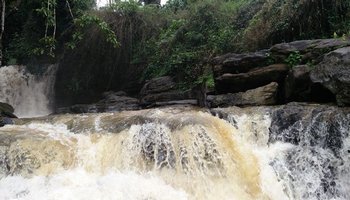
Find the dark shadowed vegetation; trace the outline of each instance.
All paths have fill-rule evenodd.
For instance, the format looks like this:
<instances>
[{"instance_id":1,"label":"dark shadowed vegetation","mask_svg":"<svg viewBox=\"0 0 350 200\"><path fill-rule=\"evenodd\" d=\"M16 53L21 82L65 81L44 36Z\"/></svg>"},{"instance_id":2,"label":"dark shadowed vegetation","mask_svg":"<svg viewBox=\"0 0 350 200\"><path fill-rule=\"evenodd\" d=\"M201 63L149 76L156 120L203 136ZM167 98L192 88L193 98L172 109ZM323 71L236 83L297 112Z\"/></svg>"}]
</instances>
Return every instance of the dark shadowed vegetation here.
<instances>
[{"instance_id":1,"label":"dark shadowed vegetation","mask_svg":"<svg viewBox=\"0 0 350 200\"><path fill-rule=\"evenodd\" d=\"M318 1L308 0L171 0L161 6L158 1L113 1L104 8L96 9L93 1L74 0L54 2L48 10L44 1L24 1L18 0L9 2L6 14L6 26L2 42L3 46L5 64L24 64L40 62L60 62L60 67L57 78L58 84L58 95L72 97L72 102L77 97L87 97L92 98L107 90L122 90L136 94L141 83L149 79L165 75L171 75L177 80L179 88L185 89L202 82L213 85L213 79L207 63L214 56L230 52L244 52L267 48L272 44L300 39L307 39L340 37L347 38L350 30L350 0L322 0Z\"/></svg>"}]
</instances>

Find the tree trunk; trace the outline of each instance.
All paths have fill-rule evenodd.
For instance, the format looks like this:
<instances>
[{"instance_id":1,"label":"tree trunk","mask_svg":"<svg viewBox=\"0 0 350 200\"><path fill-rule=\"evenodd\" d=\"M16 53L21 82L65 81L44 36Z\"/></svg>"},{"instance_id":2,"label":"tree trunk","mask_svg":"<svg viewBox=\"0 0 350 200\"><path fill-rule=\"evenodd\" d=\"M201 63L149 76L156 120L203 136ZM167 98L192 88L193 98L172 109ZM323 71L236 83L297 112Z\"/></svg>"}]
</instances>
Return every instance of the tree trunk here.
<instances>
[{"instance_id":1,"label":"tree trunk","mask_svg":"<svg viewBox=\"0 0 350 200\"><path fill-rule=\"evenodd\" d=\"M1 0L1 21L0 38L0 66L2 65L3 57L3 52L2 39L5 28L5 17L6 5L5 0Z\"/></svg>"}]
</instances>

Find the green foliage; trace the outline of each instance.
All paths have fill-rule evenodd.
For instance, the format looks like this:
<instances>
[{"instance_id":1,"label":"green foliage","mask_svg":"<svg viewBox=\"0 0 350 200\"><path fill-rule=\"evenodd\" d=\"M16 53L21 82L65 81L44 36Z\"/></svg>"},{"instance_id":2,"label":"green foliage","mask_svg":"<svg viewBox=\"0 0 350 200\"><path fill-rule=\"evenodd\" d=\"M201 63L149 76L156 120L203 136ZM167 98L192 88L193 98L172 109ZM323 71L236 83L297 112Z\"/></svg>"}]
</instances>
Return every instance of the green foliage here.
<instances>
[{"instance_id":1,"label":"green foliage","mask_svg":"<svg viewBox=\"0 0 350 200\"><path fill-rule=\"evenodd\" d=\"M350 13L350 1L336 0L304 1L298 0L262 0L263 4L258 11L250 21L248 27L243 32L243 44L247 50L254 50L260 48L265 48L273 44L288 41L303 39L311 39L328 38L332 37L334 33L341 36L349 33Z\"/></svg>"},{"instance_id":2,"label":"green foliage","mask_svg":"<svg viewBox=\"0 0 350 200\"><path fill-rule=\"evenodd\" d=\"M193 86L198 78L203 76L204 70L204 63L212 57L219 54L234 50L233 41L233 37L236 32L231 22L232 14L237 8L236 1L213 1L208 0L204 1L186 2L188 1L171 1L164 8L173 12L176 10L176 14L172 20L163 29L153 43L148 43L149 49L156 49L149 55L150 59L149 65L144 74L144 79L147 79L164 75L170 75L175 76L179 79L184 82L187 87Z\"/></svg>"},{"instance_id":3,"label":"green foliage","mask_svg":"<svg viewBox=\"0 0 350 200\"><path fill-rule=\"evenodd\" d=\"M94 25L98 27L98 28L104 35L106 39L106 41L113 45L114 48L118 48L121 44L118 42L114 32L109 26L106 22L97 16L90 14L83 14L82 16L74 20L74 24L75 24L77 28L76 29L72 36L72 41L68 42L66 44L70 49L74 49L78 43L82 40L84 36L84 32L83 31L90 26Z\"/></svg>"},{"instance_id":4,"label":"green foliage","mask_svg":"<svg viewBox=\"0 0 350 200\"><path fill-rule=\"evenodd\" d=\"M91 14L91 10L95 4L93 0L69 0L65 1L51 0L33 0L31 1L18 1L9 5L6 22L5 35L6 41L4 42L5 52L5 60L15 60L20 63L24 63L37 57L42 58L48 56L55 57L58 49L62 49L63 44L68 43L65 45L73 49L84 35L83 31L93 25L97 26L104 35L107 41L111 43L115 47L120 46L114 33L106 22L96 16ZM67 35L71 35L72 40L69 42Z\"/></svg>"},{"instance_id":5,"label":"green foliage","mask_svg":"<svg viewBox=\"0 0 350 200\"><path fill-rule=\"evenodd\" d=\"M276 59L273 57L272 57L270 53L267 53L267 64L270 65L275 64L276 63Z\"/></svg>"},{"instance_id":6,"label":"green foliage","mask_svg":"<svg viewBox=\"0 0 350 200\"><path fill-rule=\"evenodd\" d=\"M194 83L194 84L198 84L205 83L205 84L208 88L213 89L215 87L215 83L213 74L211 73L204 73L203 75L199 76L195 82Z\"/></svg>"},{"instance_id":7,"label":"green foliage","mask_svg":"<svg viewBox=\"0 0 350 200\"><path fill-rule=\"evenodd\" d=\"M154 5L144 5L135 0L125 1L115 0L113 4L100 10L92 10L95 0L69 0L71 10L67 6L65 1L49 0L34 0L30 1L21 1L17 6L9 5L16 8L8 19L4 43L6 61L24 63L33 58L47 55L54 56L59 52L66 51L64 63L76 67L69 72L71 83L68 83L70 90L78 92L90 88L104 77L97 87L105 89L118 82L124 76L123 72L132 66L141 66L145 68L140 79L144 80L165 75L171 75L181 82L184 89L203 82L213 86L214 80L206 63L215 56L229 52L239 52L250 51L268 47L275 43L292 41L298 39L309 39L334 37L347 39L350 32L350 1L331 0L313 1L288 0L169 0L165 6ZM285 61L291 66L299 65L302 58L299 52L292 52ZM276 62L270 55L267 63L272 64ZM156 1L143 1L147 3ZM68 47L68 51L62 47Z\"/></svg>"},{"instance_id":8,"label":"green foliage","mask_svg":"<svg viewBox=\"0 0 350 200\"><path fill-rule=\"evenodd\" d=\"M290 53L288 57L285 60L286 63L291 67L293 67L301 63L302 59L302 56L299 51L295 51L291 53Z\"/></svg>"}]
</instances>

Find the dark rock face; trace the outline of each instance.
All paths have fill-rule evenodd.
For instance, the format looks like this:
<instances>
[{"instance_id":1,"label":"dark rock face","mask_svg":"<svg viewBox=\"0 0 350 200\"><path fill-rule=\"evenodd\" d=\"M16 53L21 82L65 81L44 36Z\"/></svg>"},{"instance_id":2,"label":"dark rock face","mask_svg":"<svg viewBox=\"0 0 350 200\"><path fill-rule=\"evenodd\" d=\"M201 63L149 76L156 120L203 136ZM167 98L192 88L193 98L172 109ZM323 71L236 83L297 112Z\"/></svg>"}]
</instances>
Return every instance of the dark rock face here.
<instances>
[{"instance_id":1,"label":"dark rock face","mask_svg":"<svg viewBox=\"0 0 350 200\"><path fill-rule=\"evenodd\" d=\"M279 62L283 62L288 56L290 54L297 51L301 53L303 55L303 59L304 61L309 60L318 60L320 56L321 56L326 53L336 49L350 45L350 41L346 40L345 41L340 39L320 39L318 40L306 40L296 41L289 43L283 43L274 45L270 50L271 54L274 59Z\"/></svg>"},{"instance_id":2,"label":"dark rock face","mask_svg":"<svg viewBox=\"0 0 350 200\"><path fill-rule=\"evenodd\" d=\"M6 113L4 112L8 113L12 113L14 112L14 108L10 105L9 104L0 102L0 112L2 113Z\"/></svg>"},{"instance_id":3,"label":"dark rock face","mask_svg":"<svg viewBox=\"0 0 350 200\"><path fill-rule=\"evenodd\" d=\"M13 122L11 118L16 118L18 117L13 114L14 110L14 108L10 105L9 104L0 102L0 127L4 126L8 124L13 124Z\"/></svg>"},{"instance_id":4,"label":"dark rock face","mask_svg":"<svg viewBox=\"0 0 350 200\"><path fill-rule=\"evenodd\" d=\"M332 39L321 39L317 40L304 40L287 43L276 44L268 50L264 50L252 53L234 54L228 54L214 58L211 63L215 81L216 94L222 94L243 92L275 82L280 86L277 92L278 99L277 103L282 103L296 101L319 102L333 102L335 98L337 94L337 100L339 105L347 105L349 101L350 93L347 88L350 86L346 83L350 69L346 71L346 67L339 67L343 69L336 70L343 75L341 76L335 75L335 70L326 72L324 65L331 69L333 65L342 66L348 64L347 46L350 46L350 40ZM326 79L329 77L332 79L332 83ZM330 51L334 51L329 55L325 55ZM276 63L268 66L268 63ZM310 75L314 77L311 81ZM315 72L319 73L316 77ZM313 68L317 70L310 70Z\"/></svg>"},{"instance_id":5,"label":"dark rock face","mask_svg":"<svg viewBox=\"0 0 350 200\"><path fill-rule=\"evenodd\" d=\"M153 79L147 82L143 87L140 92L140 93L141 96L145 96L149 94L155 94L168 91L174 89L175 89L176 85L172 77L168 76L163 76L165 77L161 77Z\"/></svg>"},{"instance_id":6,"label":"dark rock face","mask_svg":"<svg viewBox=\"0 0 350 200\"><path fill-rule=\"evenodd\" d=\"M259 87L263 86L272 82L282 82L284 79L289 69L288 65L282 64L275 64L277 65L272 65L265 67L252 70L246 73L234 74L225 74L221 76L216 78L216 86L219 93L240 92Z\"/></svg>"},{"instance_id":7,"label":"dark rock face","mask_svg":"<svg viewBox=\"0 0 350 200\"><path fill-rule=\"evenodd\" d=\"M271 112L272 122L270 128L270 137L269 142L272 143L278 141L288 142L297 145L304 145L301 143L307 143L307 145L316 146L320 145L324 148L328 148L336 154L343 145L343 139L348 136L349 133L341 129L350 127L350 109L345 109L329 106L312 105L294 104L287 104L287 105L279 107Z\"/></svg>"},{"instance_id":8,"label":"dark rock face","mask_svg":"<svg viewBox=\"0 0 350 200\"><path fill-rule=\"evenodd\" d=\"M343 190L337 184L348 172L342 170L345 161L343 160L348 154L348 149L345 139L349 137L350 117L350 109L339 108L330 106L290 104L278 108L272 111L272 123L270 127L270 137L269 142L272 143L279 141L295 144L293 148L286 152L285 157L272 163L273 167L282 174L287 171L291 172L284 179L289 180L293 188L302 185L313 188L313 192L303 194L306 200L308 196L318 196L318 199L327 199L330 197L338 197L341 199L346 199L340 191ZM320 182L313 183L309 183L306 177L311 173L317 173ZM281 163L287 168L281 169Z\"/></svg>"},{"instance_id":9,"label":"dark rock face","mask_svg":"<svg viewBox=\"0 0 350 200\"><path fill-rule=\"evenodd\" d=\"M185 93L181 91L177 91L173 90L175 91L169 91L158 93L153 94L149 94L143 97L142 96L141 103L146 105L148 104L151 104L157 102L164 102L168 101L181 100L185 99Z\"/></svg>"},{"instance_id":10,"label":"dark rock face","mask_svg":"<svg viewBox=\"0 0 350 200\"><path fill-rule=\"evenodd\" d=\"M140 94L141 104L146 107L152 107L156 106L167 105L182 104L182 103L186 104L189 102L192 104L196 100L191 90L187 91L182 91L176 88L176 84L173 78L168 76L164 76L166 77L161 77L153 79L149 81L145 84L141 90Z\"/></svg>"},{"instance_id":11,"label":"dark rock face","mask_svg":"<svg viewBox=\"0 0 350 200\"><path fill-rule=\"evenodd\" d=\"M0 115L0 127L7 125L9 125L14 124L13 120L11 118L5 117L1 117Z\"/></svg>"},{"instance_id":12,"label":"dark rock face","mask_svg":"<svg viewBox=\"0 0 350 200\"><path fill-rule=\"evenodd\" d=\"M259 52L240 54L228 54L214 58L212 62L214 63L213 71L215 75L215 76L219 76L225 73L243 73L247 72L252 69L259 67L265 66L268 60L267 52L268 51L264 50Z\"/></svg>"},{"instance_id":13,"label":"dark rock face","mask_svg":"<svg viewBox=\"0 0 350 200\"><path fill-rule=\"evenodd\" d=\"M284 97L286 102L291 102L295 101L300 102L321 102L319 103L335 102L335 95L329 90L319 83L314 83L311 81L310 74L312 67L305 65L299 65L292 68L289 72L285 80Z\"/></svg>"},{"instance_id":14,"label":"dark rock face","mask_svg":"<svg viewBox=\"0 0 350 200\"><path fill-rule=\"evenodd\" d=\"M311 73L311 80L315 83L320 83L331 91L336 97L338 105L343 106L350 105L350 47L344 47L346 48L341 48L331 52L325 56L323 61L314 68Z\"/></svg>"},{"instance_id":15,"label":"dark rock face","mask_svg":"<svg viewBox=\"0 0 350 200\"><path fill-rule=\"evenodd\" d=\"M0 118L1 116L4 117L13 118L17 118L17 116L13 114L14 112L14 108L10 105L9 104L0 102Z\"/></svg>"},{"instance_id":16,"label":"dark rock face","mask_svg":"<svg viewBox=\"0 0 350 200\"><path fill-rule=\"evenodd\" d=\"M277 103L277 95L278 83L274 82L273 82L269 84L261 87L243 92L231 94L231 93L220 95L209 95L207 99L209 107L220 107L237 106L241 106L268 105L272 105Z\"/></svg>"},{"instance_id":17,"label":"dark rock face","mask_svg":"<svg viewBox=\"0 0 350 200\"><path fill-rule=\"evenodd\" d=\"M298 101L309 100L311 99L310 95L311 91L310 85L311 87L311 80L309 75L311 70L310 66L304 65L299 65L294 67L289 71L289 72L286 78L285 89L285 97L287 101Z\"/></svg>"},{"instance_id":18,"label":"dark rock face","mask_svg":"<svg viewBox=\"0 0 350 200\"><path fill-rule=\"evenodd\" d=\"M104 98L98 102L93 104L79 104L68 107L61 108L57 109L56 113L87 113L108 112L120 111L129 110L136 110L140 109L139 103L138 99L126 96L125 92L120 91L118 92L106 92L103 94Z\"/></svg>"}]
</instances>

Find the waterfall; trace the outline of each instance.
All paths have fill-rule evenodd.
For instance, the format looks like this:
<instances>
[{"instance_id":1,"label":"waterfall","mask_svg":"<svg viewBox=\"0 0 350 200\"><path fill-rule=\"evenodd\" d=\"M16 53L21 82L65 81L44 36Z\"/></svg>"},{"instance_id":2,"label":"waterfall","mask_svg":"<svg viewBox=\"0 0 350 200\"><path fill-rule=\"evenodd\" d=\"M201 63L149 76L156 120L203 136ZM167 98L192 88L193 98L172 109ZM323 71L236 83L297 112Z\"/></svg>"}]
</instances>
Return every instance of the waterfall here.
<instances>
[{"instance_id":1,"label":"waterfall","mask_svg":"<svg viewBox=\"0 0 350 200\"><path fill-rule=\"evenodd\" d=\"M201 110L190 108L167 108L125 112L76 115L56 115L29 120L17 120L15 125L0 128L0 199L145 199L213 199L260 200L306 199L313 200L334 199L345 200L350 198L350 160L349 156L350 142L349 134L350 130L350 112L336 108L315 106L259 107L241 109L235 107L223 109ZM280 124L281 116L290 124Z\"/></svg>"},{"instance_id":2,"label":"waterfall","mask_svg":"<svg viewBox=\"0 0 350 200\"><path fill-rule=\"evenodd\" d=\"M45 72L41 75L34 75L27 71L25 66L8 66L0 67L0 102L5 102L11 104L15 109L15 114L20 117L31 117L44 116L50 114L52 105L53 90L57 65L50 65Z\"/></svg>"}]
</instances>

